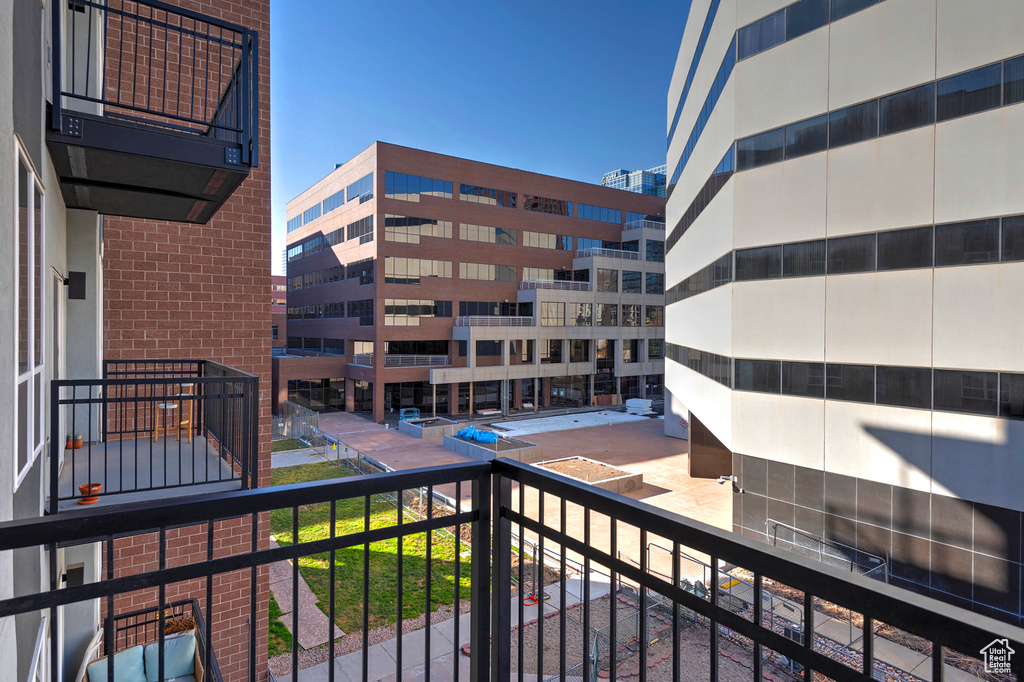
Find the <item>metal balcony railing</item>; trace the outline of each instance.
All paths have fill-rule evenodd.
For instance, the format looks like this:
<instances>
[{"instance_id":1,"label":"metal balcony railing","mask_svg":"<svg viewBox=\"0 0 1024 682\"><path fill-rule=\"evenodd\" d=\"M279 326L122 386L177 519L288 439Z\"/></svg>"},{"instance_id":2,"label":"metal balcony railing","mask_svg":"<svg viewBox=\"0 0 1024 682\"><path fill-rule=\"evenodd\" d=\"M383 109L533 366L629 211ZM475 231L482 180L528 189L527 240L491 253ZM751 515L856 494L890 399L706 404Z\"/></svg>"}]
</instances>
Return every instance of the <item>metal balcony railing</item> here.
<instances>
[{"instance_id":1,"label":"metal balcony railing","mask_svg":"<svg viewBox=\"0 0 1024 682\"><path fill-rule=\"evenodd\" d=\"M629 260L641 260L640 255L638 252L596 247L593 247L575 252L575 258L581 258L595 256Z\"/></svg>"},{"instance_id":2,"label":"metal balcony railing","mask_svg":"<svg viewBox=\"0 0 1024 682\"><path fill-rule=\"evenodd\" d=\"M208 360L107 360L103 379L51 380L50 513L72 508L84 498L136 494L194 486L212 486L217 489L247 489L257 482L258 382L256 377Z\"/></svg>"},{"instance_id":3,"label":"metal balcony railing","mask_svg":"<svg viewBox=\"0 0 1024 682\"><path fill-rule=\"evenodd\" d=\"M446 355L412 354L385 354L385 367L407 367L430 366L446 366L451 365L450 356Z\"/></svg>"},{"instance_id":4,"label":"metal balcony railing","mask_svg":"<svg viewBox=\"0 0 1024 682\"><path fill-rule=\"evenodd\" d=\"M534 326L534 318L527 316L457 316L454 326L461 327L481 326L488 327L530 327Z\"/></svg>"},{"instance_id":5,"label":"metal balcony railing","mask_svg":"<svg viewBox=\"0 0 1024 682\"><path fill-rule=\"evenodd\" d=\"M240 145L240 164L258 166L258 43L257 32L223 20L155 0L72 0L53 3L53 129L62 129L61 113L91 114L190 135L203 136Z\"/></svg>"},{"instance_id":6,"label":"metal balcony railing","mask_svg":"<svg viewBox=\"0 0 1024 682\"><path fill-rule=\"evenodd\" d=\"M519 290L549 289L577 291L590 291L590 282L582 282L544 279L521 280Z\"/></svg>"},{"instance_id":7,"label":"metal balcony railing","mask_svg":"<svg viewBox=\"0 0 1024 682\"><path fill-rule=\"evenodd\" d=\"M351 364L365 366L369 367L373 367L373 354L353 354Z\"/></svg>"},{"instance_id":8,"label":"metal balcony railing","mask_svg":"<svg viewBox=\"0 0 1024 682\"><path fill-rule=\"evenodd\" d=\"M982 651L994 643L1024 652L1024 630L863 576L852 574L508 458L292 485L157 501L128 509L98 508L83 516L61 516L0 523L0 552L104 542L105 573L98 581L59 589L58 562L48 562L49 590L0 600L0 618L42 610L49 617L51 662L59 664L63 606L96 599L117 619L119 603L165 605L164 592L171 585L199 600L203 641L231 648L234 660L246 663L231 679L262 680L257 647L265 647L265 602L258 602L260 567L289 559L293 591L276 594L297 594L300 574L314 570L325 591L319 598L331 622L345 614L362 633L362 647L354 655L355 678L379 679L416 665L410 657L450 666L453 680L468 670L471 680L545 679L553 675L589 680L597 678L677 679L703 676L715 682L723 665L758 682L768 675L777 680L817 679L813 673L841 682L977 679ZM389 657L370 656L370 611L377 608L402 633L412 605L426 605L422 631L395 640ZM113 547L129 545L146 535L148 551L161 560L141 567ZM270 532L262 519L272 517L293 540L271 549L258 549L256 538ZM167 536L171 528L192 528L206 545L205 556ZM447 623L442 637L433 608L459 611L460 598L469 600L470 614ZM329 637L323 670L304 670L302 678L331 679L336 641ZM253 541L221 546L222 533L252 526ZM354 570L362 575L346 594L355 604L335 598ZM395 589L384 602L369 590L385 579ZM294 631L299 631L299 608L282 603ZM298 646L290 655L290 680L299 679ZM1008 671L1020 679L1024 657L1011 656ZM227 618L244 624L230 633L212 626ZM303 524L317 524L337 531L299 534ZM430 589L462 582L441 600ZM105 639L115 641L112 620L107 620ZM435 490L462 503L454 509ZM425 552L405 557L417 545ZM468 642L469 659L459 650Z\"/></svg>"},{"instance_id":9,"label":"metal balcony railing","mask_svg":"<svg viewBox=\"0 0 1024 682\"><path fill-rule=\"evenodd\" d=\"M626 224L626 229L633 229L644 228L665 231L665 223L662 221L639 220L637 221L633 221Z\"/></svg>"}]
</instances>

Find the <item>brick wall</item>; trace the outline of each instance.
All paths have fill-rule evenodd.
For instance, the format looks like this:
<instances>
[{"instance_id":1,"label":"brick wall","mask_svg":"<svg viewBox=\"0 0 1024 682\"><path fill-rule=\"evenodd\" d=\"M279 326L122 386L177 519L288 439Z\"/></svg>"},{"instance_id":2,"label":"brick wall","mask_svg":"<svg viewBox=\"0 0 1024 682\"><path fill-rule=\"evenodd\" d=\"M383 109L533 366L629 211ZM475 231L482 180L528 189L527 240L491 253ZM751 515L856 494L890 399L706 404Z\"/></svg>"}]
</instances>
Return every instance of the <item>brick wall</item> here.
<instances>
[{"instance_id":1,"label":"brick wall","mask_svg":"<svg viewBox=\"0 0 1024 682\"><path fill-rule=\"evenodd\" d=\"M182 358L210 359L256 375L260 383L259 436L260 486L269 485L271 316L270 311L271 280L269 0L178 0L180 6L259 31L260 87L260 164L208 224L198 225L107 217L104 224L104 356L108 359L159 359ZM226 680L248 679L250 574L244 572L214 578L213 631L216 657ZM156 535L115 541L117 574L156 568ZM168 566L206 556L206 527L168 531ZM218 523L215 532L215 555L249 550L252 529L247 519ZM257 680L266 678L267 616L267 576L264 568L257 579ZM198 596L205 610L205 580L169 588L167 599ZM120 598L114 608L119 611L155 604L155 590ZM264 514L260 520L259 548L266 548L269 519Z\"/></svg>"}]
</instances>

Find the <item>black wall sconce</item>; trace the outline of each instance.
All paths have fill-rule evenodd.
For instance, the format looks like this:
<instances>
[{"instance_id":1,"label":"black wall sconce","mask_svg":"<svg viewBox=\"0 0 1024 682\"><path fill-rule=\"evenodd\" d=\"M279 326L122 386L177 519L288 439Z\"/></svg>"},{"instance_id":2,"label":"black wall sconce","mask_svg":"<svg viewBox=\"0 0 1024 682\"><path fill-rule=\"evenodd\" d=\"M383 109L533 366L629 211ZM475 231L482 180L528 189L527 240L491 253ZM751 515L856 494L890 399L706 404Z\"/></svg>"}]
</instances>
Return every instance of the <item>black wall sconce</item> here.
<instances>
[{"instance_id":1,"label":"black wall sconce","mask_svg":"<svg viewBox=\"0 0 1024 682\"><path fill-rule=\"evenodd\" d=\"M77 271L69 271L68 276L64 280L64 284L68 289L68 300L86 300L86 273Z\"/></svg>"}]
</instances>

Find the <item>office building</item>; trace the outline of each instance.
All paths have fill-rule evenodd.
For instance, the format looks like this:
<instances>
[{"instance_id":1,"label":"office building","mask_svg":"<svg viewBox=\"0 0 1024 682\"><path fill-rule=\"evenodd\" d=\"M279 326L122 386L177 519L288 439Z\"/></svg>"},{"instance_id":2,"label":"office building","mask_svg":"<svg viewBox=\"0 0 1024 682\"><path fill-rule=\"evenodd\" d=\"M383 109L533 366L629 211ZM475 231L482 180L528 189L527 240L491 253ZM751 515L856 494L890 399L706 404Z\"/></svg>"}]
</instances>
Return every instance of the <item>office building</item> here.
<instances>
[{"instance_id":1,"label":"office building","mask_svg":"<svg viewBox=\"0 0 1024 682\"><path fill-rule=\"evenodd\" d=\"M175 529L176 519L158 511L199 493L253 488L269 482L269 276L270 238L269 104L269 1L199 0L185 8L166 3L65 1L0 3L0 212L0 255L5 286L0 287L0 338L7 352L0 361L0 380L5 382L0 438L8 454L0 462L0 520L5 540L0 557L0 678L7 680L76 680L83 663L128 647L156 642L156 623L188 612L201 620L199 658L209 680L242 679L251 669L266 674L266 574L240 570L209 578L180 575L199 556L226 557L255 543L266 548L266 535L235 518ZM162 570L180 572L173 584L158 588L129 576ZM263 618L247 622L240 605L259 604ZM244 646L252 635L263 644L251 659ZM111 518L121 529L93 532ZM31 598L11 607L11 597Z\"/></svg>"},{"instance_id":2,"label":"office building","mask_svg":"<svg viewBox=\"0 0 1024 682\"><path fill-rule=\"evenodd\" d=\"M788 527L834 540L888 561L891 582L1015 623L1021 614L1021 520L1024 480L1024 348L1018 291L1024 281L1024 170L1020 163L1024 149L1024 6L1012 0L978 2L897 0L809 0L760 3L701 0L693 2L668 95L667 380L674 418L690 422L692 475L737 477L733 527L740 533L769 541Z\"/></svg>"},{"instance_id":3,"label":"office building","mask_svg":"<svg viewBox=\"0 0 1024 682\"><path fill-rule=\"evenodd\" d=\"M272 275L271 312L271 348L274 355L284 354L285 350L287 331L287 281L285 275Z\"/></svg>"},{"instance_id":4,"label":"office building","mask_svg":"<svg viewBox=\"0 0 1024 682\"><path fill-rule=\"evenodd\" d=\"M660 394L662 381L664 201L658 198L377 142L288 203L288 356L274 358L275 401L290 400L318 410L372 411L375 421L406 406L428 413L463 414L480 410L538 409L550 405L584 406L614 404L626 398Z\"/></svg>"},{"instance_id":5,"label":"office building","mask_svg":"<svg viewBox=\"0 0 1024 682\"><path fill-rule=\"evenodd\" d=\"M630 172L625 169L618 169L605 174L602 178L601 185L661 198L666 198L666 166L662 165L648 170L638 170Z\"/></svg>"}]
</instances>

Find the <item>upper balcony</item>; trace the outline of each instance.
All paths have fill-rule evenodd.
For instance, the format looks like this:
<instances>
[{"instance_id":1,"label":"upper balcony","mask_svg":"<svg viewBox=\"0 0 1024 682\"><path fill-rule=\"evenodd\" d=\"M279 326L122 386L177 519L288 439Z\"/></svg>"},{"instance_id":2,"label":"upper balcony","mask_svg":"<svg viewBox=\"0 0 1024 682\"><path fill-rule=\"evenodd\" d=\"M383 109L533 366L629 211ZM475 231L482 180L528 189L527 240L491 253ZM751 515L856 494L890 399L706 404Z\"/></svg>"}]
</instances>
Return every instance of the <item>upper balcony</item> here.
<instances>
[{"instance_id":1,"label":"upper balcony","mask_svg":"<svg viewBox=\"0 0 1024 682\"><path fill-rule=\"evenodd\" d=\"M51 437L49 513L66 512L94 503L100 506L255 487L257 479L258 390L256 377L208 360L106 361L103 379L55 380L51 382ZM100 488L91 492L86 486L100 484Z\"/></svg>"},{"instance_id":2,"label":"upper balcony","mask_svg":"<svg viewBox=\"0 0 1024 682\"><path fill-rule=\"evenodd\" d=\"M544 289L574 291L591 291L591 286L589 282L577 281L570 281L547 279L533 279L520 281L519 290L533 290Z\"/></svg>"},{"instance_id":3,"label":"upper balcony","mask_svg":"<svg viewBox=\"0 0 1024 682\"><path fill-rule=\"evenodd\" d=\"M501 316L472 315L468 316L459 316L455 318L455 327L530 327L535 326L534 318L530 316Z\"/></svg>"},{"instance_id":4,"label":"upper balcony","mask_svg":"<svg viewBox=\"0 0 1024 682\"><path fill-rule=\"evenodd\" d=\"M610 679L647 680L689 679L794 682L823 679L841 682L1012 682L1024 672L1024 629L769 545L750 540L539 467L501 459L209 495L0 524L0 556L19 549L70 548L106 539L147 547L160 563L134 564L135 555L108 548L104 573L61 589L57 561L43 562L51 590L0 599L0 619L19 614L52 614L38 638L54 663L62 660L61 620L69 605L99 600L118 618L138 602L169 607L171 589L198 597L203 617L196 637L232 658L231 679L265 680L267 620L264 583L254 578L268 567L277 601L296 632L309 620L343 621L362 636L344 656L332 637L323 645L324 662L300 671L299 647L293 647L280 681L344 679L408 679L426 665L434 679L474 680ZM281 544L262 550L258 541L232 542L237 527L273 531ZM383 644L370 643L370 624L384 621L405 635ZM297 609L298 584L306 577L323 611ZM169 530L187 527L210 548L197 553ZM27 638L36 636L39 618L5 620ZM985 652L994 646L1005 652L1000 660ZM1005 669L983 671L988 663L1005 665ZM115 641L110 620L104 638Z\"/></svg>"},{"instance_id":5,"label":"upper balcony","mask_svg":"<svg viewBox=\"0 0 1024 682\"><path fill-rule=\"evenodd\" d=\"M665 221L654 221L645 219L643 220L633 221L626 224L626 229L649 229L661 231L665 231Z\"/></svg>"},{"instance_id":6,"label":"upper balcony","mask_svg":"<svg viewBox=\"0 0 1024 682\"><path fill-rule=\"evenodd\" d=\"M638 261L642 259L638 252L615 249L592 247L582 250L575 251L575 258L579 259L597 256L598 257L612 258Z\"/></svg>"},{"instance_id":7,"label":"upper balcony","mask_svg":"<svg viewBox=\"0 0 1024 682\"><path fill-rule=\"evenodd\" d=\"M51 3L53 34L51 113L46 138L66 207L94 210L108 215L206 224L257 164L258 156L260 88L257 33L244 27L155 0L70 0Z\"/></svg>"}]
</instances>

